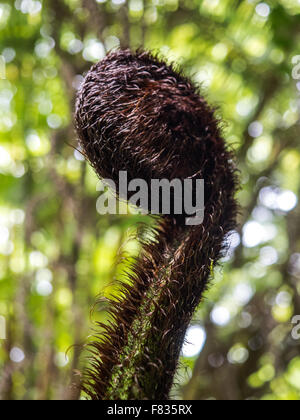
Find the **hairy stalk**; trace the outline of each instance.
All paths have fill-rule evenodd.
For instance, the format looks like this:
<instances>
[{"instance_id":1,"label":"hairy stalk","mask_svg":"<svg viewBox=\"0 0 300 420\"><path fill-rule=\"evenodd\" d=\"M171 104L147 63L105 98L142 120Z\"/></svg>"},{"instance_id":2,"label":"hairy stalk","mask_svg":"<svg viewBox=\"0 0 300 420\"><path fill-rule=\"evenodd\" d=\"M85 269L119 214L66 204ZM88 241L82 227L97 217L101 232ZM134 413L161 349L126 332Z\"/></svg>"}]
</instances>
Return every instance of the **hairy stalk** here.
<instances>
[{"instance_id":1,"label":"hairy stalk","mask_svg":"<svg viewBox=\"0 0 300 420\"><path fill-rule=\"evenodd\" d=\"M107 325L99 324L104 331L92 346L92 362L87 374L88 378L83 387L92 399L168 399L187 328L207 286L210 277L211 267L217 263L226 244L226 237L234 229L237 209L234 197L237 184L231 153L227 149L221 134L213 111L189 80L171 66L145 52L132 53L128 50L111 53L89 71L78 95L76 110L76 126L82 149L100 177L111 178L118 185L118 172L127 170L129 181L135 178L145 179L150 186L151 179L205 179L205 221L199 226L185 226L185 217L174 214L162 216L155 229L139 238L143 247L128 277L129 282L122 286L122 297L110 302L110 314L113 320Z\"/></svg>"}]
</instances>

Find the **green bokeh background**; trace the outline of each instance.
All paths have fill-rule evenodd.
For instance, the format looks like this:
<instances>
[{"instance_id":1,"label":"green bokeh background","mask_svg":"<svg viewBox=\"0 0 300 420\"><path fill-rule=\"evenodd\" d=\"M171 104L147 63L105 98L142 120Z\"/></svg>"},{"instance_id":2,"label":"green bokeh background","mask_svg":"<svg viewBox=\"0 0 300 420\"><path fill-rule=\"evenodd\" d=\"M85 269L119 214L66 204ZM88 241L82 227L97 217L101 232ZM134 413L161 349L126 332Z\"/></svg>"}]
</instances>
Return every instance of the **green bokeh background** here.
<instances>
[{"instance_id":1,"label":"green bokeh background","mask_svg":"<svg viewBox=\"0 0 300 420\"><path fill-rule=\"evenodd\" d=\"M119 247L131 258L138 252L138 245L133 238L138 221L148 221L147 217L134 214L126 216L100 216L97 212L98 180L78 151L72 120L75 96L85 71L109 50L119 46L146 47L180 64L193 79L224 119L224 136L236 152L242 183L238 198L241 205L238 231L233 236L231 249L222 267L215 270L212 284L192 323L207 336L201 354L191 357L182 357L172 394L172 398L232 400L259 399L300 400L300 340L292 336L293 318L300 314L300 207L298 203L300 188L299 112L300 108L300 56L300 2L296 0L186 0L9 0L0 3L0 103L0 315L6 319L6 340L0 340L0 399L67 399L80 397L68 387L87 362L80 346L87 341L95 320L106 320L105 307L95 307L91 317L90 311L98 294L109 296L115 291L112 280L120 275L126 262L117 265Z\"/></svg>"}]
</instances>

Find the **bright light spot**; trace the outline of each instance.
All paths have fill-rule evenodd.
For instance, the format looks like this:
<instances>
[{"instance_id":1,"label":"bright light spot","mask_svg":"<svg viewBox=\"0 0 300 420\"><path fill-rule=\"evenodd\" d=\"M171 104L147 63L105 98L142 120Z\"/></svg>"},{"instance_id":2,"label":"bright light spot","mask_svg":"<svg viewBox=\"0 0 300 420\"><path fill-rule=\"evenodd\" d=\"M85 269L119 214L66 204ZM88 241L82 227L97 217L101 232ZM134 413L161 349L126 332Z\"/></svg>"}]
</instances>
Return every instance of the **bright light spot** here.
<instances>
[{"instance_id":1,"label":"bright light spot","mask_svg":"<svg viewBox=\"0 0 300 420\"><path fill-rule=\"evenodd\" d=\"M277 263L278 261L278 254L275 248L271 247L265 247L261 249L260 254L260 262L265 266L270 266Z\"/></svg>"},{"instance_id":2,"label":"bright light spot","mask_svg":"<svg viewBox=\"0 0 300 420\"><path fill-rule=\"evenodd\" d=\"M266 187L261 190L259 195L261 203L265 206L271 209L276 210L280 210L284 212L288 212L294 209L298 203L298 199L296 195L292 191L286 190L281 190L277 188L271 187Z\"/></svg>"},{"instance_id":3,"label":"bright light spot","mask_svg":"<svg viewBox=\"0 0 300 420\"><path fill-rule=\"evenodd\" d=\"M293 125L297 122L298 118L297 112L294 110L288 110L284 113L283 118L284 122L285 120L286 126L287 127L289 127Z\"/></svg>"},{"instance_id":4,"label":"bright light spot","mask_svg":"<svg viewBox=\"0 0 300 420\"><path fill-rule=\"evenodd\" d=\"M276 298L276 304L282 308L288 308L290 305L292 301L292 297L291 294L285 291L283 291L279 293Z\"/></svg>"},{"instance_id":5,"label":"bright light spot","mask_svg":"<svg viewBox=\"0 0 300 420\"><path fill-rule=\"evenodd\" d=\"M9 235L10 235L8 228L4 226L0 226L0 246L6 245L9 239Z\"/></svg>"},{"instance_id":6,"label":"bright light spot","mask_svg":"<svg viewBox=\"0 0 300 420\"><path fill-rule=\"evenodd\" d=\"M53 288L52 284L49 281L43 280L39 282L38 283L36 286L36 290L39 295L45 297L49 296L53 292Z\"/></svg>"},{"instance_id":7,"label":"bright light spot","mask_svg":"<svg viewBox=\"0 0 300 420\"><path fill-rule=\"evenodd\" d=\"M84 81L84 79L82 75L76 75L73 80L72 85L75 90L79 90L82 85L82 84Z\"/></svg>"},{"instance_id":8,"label":"bright light spot","mask_svg":"<svg viewBox=\"0 0 300 420\"><path fill-rule=\"evenodd\" d=\"M13 61L16 56L16 53L14 49L12 48L5 48L2 53L2 55L4 58L6 63L9 63Z\"/></svg>"},{"instance_id":9,"label":"bright light spot","mask_svg":"<svg viewBox=\"0 0 300 420\"><path fill-rule=\"evenodd\" d=\"M61 288L63 289L59 289L56 294L56 300L59 305L65 307L70 307L72 303L72 294L69 289L65 288Z\"/></svg>"},{"instance_id":10,"label":"bright light spot","mask_svg":"<svg viewBox=\"0 0 300 420\"><path fill-rule=\"evenodd\" d=\"M0 23L1 21L5 23L9 17L11 8L9 4L4 3L1 3L0 6Z\"/></svg>"},{"instance_id":11,"label":"bright light spot","mask_svg":"<svg viewBox=\"0 0 300 420\"><path fill-rule=\"evenodd\" d=\"M14 165L13 165L11 169L11 172L13 176L17 178L21 178L25 173L25 167L22 163L18 163Z\"/></svg>"},{"instance_id":12,"label":"bright light spot","mask_svg":"<svg viewBox=\"0 0 300 420\"><path fill-rule=\"evenodd\" d=\"M241 241L241 239L239 233L235 231L234 231L230 233L228 237L228 242L231 248L235 249L236 248L240 245Z\"/></svg>"},{"instance_id":13,"label":"bright light spot","mask_svg":"<svg viewBox=\"0 0 300 420\"><path fill-rule=\"evenodd\" d=\"M249 356L249 351L243 346L238 344L238 345L235 346L231 348L228 354L228 361L232 364L242 364L246 362Z\"/></svg>"},{"instance_id":14,"label":"bright light spot","mask_svg":"<svg viewBox=\"0 0 300 420\"><path fill-rule=\"evenodd\" d=\"M61 368L67 366L69 362L69 357L65 354L61 352L57 354L56 354L55 358L55 362L56 366L61 367Z\"/></svg>"},{"instance_id":15,"label":"bright light spot","mask_svg":"<svg viewBox=\"0 0 300 420\"><path fill-rule=\"evenodd\" d=\"M74 159L74 157L70 156L68 159L67 163L67 167L70 172L77 171L78 171L79 167L78 160Z\"/></svg>"},{"instance_id":16,"label":"bright light spot","mask_svg":"<svg viewBox=\"0 0 300 420\"><path fill-rule=\"evenodd\" d=\"M249 135L254 138L260 137L263 133L263 126L260 122L256 121L252 123L251 123L248 128Z\"/></svg>"},{"instance_id":17,"label":"bright light spot","mask_svg":"<svg viewBox=\"0 0 300 420\"><path fill-rule=\"evenodd\" d=\"M259 223L254 221L249 221L251 222L246 223L243 229L243 245L249 248L255 247L262 243L267 242L275 237L277 233L277 230L275 226L271 224L265 224L263 225Z\"/></svg>"},{"instance_id":18,"label":"bright light spot","mask_svg":"<svg viewBox=\"0 0 300 420\"><path fill-rule=\"evenodd\" d=\"M256 6L256 13L260 16L266 18L268 17L271 11L270 6L268 4L264 3L261 3Z\"/></svg>"},{"instance_id":19,"label":"bright light spot","mask_svg":"<svg viewBox=\"0 0 300 420\"><path fill-rule=\"evenodd\" d=\"M213 323L219 326L225 326L229 323L231 318L229 310L227 308L222 306L216 305L212 311L211 314L211 319Z\"/></svg>"},{"instance_id":20,"label":"bright light spot","mask_svg":"<svg viewBox=\"0 0 300 420\"><path fill-rule=\"evenodd\" d=\"M16 0L15 5L16 9L21 11L24 14L35 14L40 12L42 8L41 2L40 1L30 0Z\"/></svg>"},{"instance_id":21,"label":"bright light spot","mask_svg":"<svg viewBox=\"0 0 300 420\"><path fill-rule=\"evenodd\" d=\"M116 5L120 5L125 3L127 1L125 0L112 0L112 3Z\"/></svg>"},{"instance_id":22,"label":"bright light spot","mask_svg":"<svg viewBox=\"0 0 300 420\"><path fill-rule=\"evenodd\" d=\"M48 38L38 42L35 47L35 51L36 55L40 58L45 58L49 55L51 51L54 47L55 45L55 41L51 38L50 37Z\"/></svg>"},{"instance_id":23,"label":"bright light spot","mask_svg":"<svg viewBox=\"0 0 300 420\"><path fill-rule=\"evenodd\" d=\"M249 55L257 58L262 57L265 53L267 49L268 43L267 45L266 40L262 35L258 36L252 36L245 40L244 44L244 48Z\"/></svg>"},{"instance_id":24,"label":"bright light spot","mask_svg":"<svg viewBox=\"0 0 300 420\"><path fill-rule=\"evenodd\" d=\"M53 276L52 272L48 269L47 268L44 268L37 270L36 275L36 280L38 283L41 282L50 282L53 280Z\"/></svg>"},{"instance_id":25,"label":"bright light spot","mask_svg":"<svg viewBox=\"0 0 300 420\"><path fill-rule=\"evenodd\" d=\"M278 65L282 63L283 62L285 58L285 54L284 53L281 49L277 48L275 48L271 51L270 56L271 60L276 64Z\"/></svg>"},{"instance_id":26,"label":"bright light spot","mask_svg":"<svg viewBox=\"0 0 300 420\"><path fill-rule=\"evenodd\" d=\"M271 211L262 206L257 206L253 211L252 215L253 217L256 221L261 223L270 222L273 220L273 215Z\"/></svg>"},{"instance_id":27,"label":"bright light spot","mask_svg":"<svg viewBox=\"0 0 300 420\"><path fill-rule=\"evenodd\" d=\"M296 195L291 191L283 191L278 195L277 200L277 208L282 211L287 212L293 210L296 206L298 202L298 199Z\"/></svg>"},{"instance_id":28,"label":"bright light spot","mask_svg":"<svg viewBox=\"0 0 300 420\"><path fill-rule=\"evenodd\" d=\"M291 111L295 113L296 112L298 111L298 107L299 101L295 100L291 100L290 103L290 107Z\"/></svg>"},{"instance_id":29,"label":"bright light spot","mask_svg":"<svg viewBox=\"0 0 300 420\"><path fill-rule=\"evenodd\" d=\"M247 158L254 164L265 161L268 158L272 151L273 146L273 142L271 137L265 136L261 136L255 140L253 144L249 150L247 154Z\"/></svg>"},{"instance_id":30,"label":"bright light spot","mask_svg":"<svg viewBox=\"0 0 300 420\"><path fill-rule=\"evenodd\" d=\"M48 115L51 113L53 109L53 105L51 100L50 99L42 98L41 99L38 107L40 114L44 115Z\"/></svg>"},{"instance_id":31,"label":"bright light spot","mask_svg":"<svg viewBox=\"0 0 300 420\"><path fill-rule=\"evenodd\" d=\"M203 5L206 9L213 11L214 11L215 8L217 8L220 2L220 0L204 0Z\"/></svg>"},{"instance_id":32,"label":"bright light spot","mask_svg":"<svg viewBox=\"0 0 300 420\"><path fill-rule=\"evenodd\" d=\"M212 54L214 58L221 61L225 59L228 53L228 48L225 44L221 43L217 43L212 50Z\"/></svg>"},{"instance_id":33,"label":"bright light spot","mask_svg":"<svg viewBox=\"0 0 300 420\"><path fill-rule=\"evenodd\" d=\"M201 70L195 75L196 81L206 86L209 86L212 82L214 77L214 73L215 71L214 67L208 64L203 66L202 66Z\"/></svg>"},{"instance_id":34,"label":"bright light spot","mask_svg":"<svg viewBox=\"0 0 300 420\"><path fill-rule=\"evenodd\" d=\"M84 156L79 150L75 150L74 152L74 156L77 161L81 161L81 162L85 161L85 157Z\"/></svg>"},{"instance_id":35,"label":"bright light spot","mask_svg":"<svg viewBox=\"0 0 300 420\"><path fill-rule=\"evenodd\" d=\"M12 116L6 116L4 114L1 118L0 123L0 129L5 132L10 131L11 129L14 125L16 121L15 117L11 115Z\"/></svg>"},{"instance_id":36,"label":"bright light spot","mask_svg":"<svg viewBox=\"0 0 300 420\"><path fill-rule=\"evenodd\" d=\"M259 196L261 203L265 206L271 209L276 209L277 196L276 191L274 188L270 187L266 187L262 189L261 190Z\"/></svg>"},{"instance_id":37,"label":"bright light spot","mask_svg":"<svg viewBox=\"0 0 300 420\"><path fill-rule=\"evenodd\" d=\"M258 375L259 378L263 383L271 381L275 376L276 375L276 371L274 367L270 364L264 366L259 370Z\"/></svg>"},{"instance_id":38,"label":"bright light spot","mask_svg":"<svg viewBox=\"0 0 300 420\"><path fill-rule=\"evenodd\" d=\"M36 152L40 149L41 145L41 140L39 136L37 134L31 133L26 138L26 143L31 152Z\"/></svg>"},{"instance_id":39,"label":"bright light spot","mask_svg":"<svg viewBox=\"0 0 300 420\"><path fill-rule=\"evenodd\" d=\"M241 241L241 239L239 233L235 231L233 231L229 233L227 238L225 242L226 251L227 251L225 255L222 259L222 262L226 263L224 262L230 261L230 259L234 256L234 252L236 248L240 245Z\"/></svg>"},{"instance_id":40,"label":"bright light spot","mask_svg":"<svg viewBox=\"0 0 300 420\"><path fill-rule=\"evenodd\" d=\"M23 256L18 256L16 255L10 258L10 268L13 272L17 274L22 274L20 273L24 272L26 266L25 259Z\"/></svg>"},{"instance_id":41,"label":"bright light spot","mask_svg":"<svg viewBox=\"0 0 300 420\"><path fill-rule=\"evenodd\" d=\"M47 119L48 126L53 129L57 129L61 127L62 123L62 121L61 117L55 114L51 114Z\"/></svg>"},{"instance_id":42,"label":"bright light spot","mask_svg":"<svg viewBox=\"0 0 300 420\"><path fill-rule=\"evenodd\" d=\"M25 213L23 210L19 209L15 209L10 212L10 220L13 225L20 225L24 222L25 218Z\"/></svg>"},{"instance_id":43,"label":"bright light spot","mask_svg":"<svg viewBox=\"0 0 300 420\"><path fill-rule=\"evenodd\" d=\"M6 242L5 243L0 241L0 254L7 256L11 255L13 253L14 249L14 245L12 241L9 240Z\"/></svg>"},{"instance_id":44,"label":"bright light spot","mask_svg":"<svg viewBox=\"0 0 300 420\"><path fill-rule=\"evenodd\" d=\"M239 115L243 117L247 117L251 113L253 109L253 105L251 101L248 99L244 99L240 101L239 101L236 107L236 110Z\"/></svg>"},{"instance_id":45,"label":"bright light spot","mask_svg":"<svg viewBox=\"0 0 300 420\"><path fill-rule=\"evenodd\" d=\"M34 268L41 268L45 267L48 263L48 260L46 256L40 252L38 251L34 251L30 253L29 257L30 265Z\"/></svg>"},{"instance_id":46,"label":"bright light spot","mask_svg":"<svg viewBox=\"0 0 300 420\"><path fill-rule=\"evenodd\" d=\"M94 39L88 41L85 47L83 52L83 56L86 61L97 61L101 59L105 56L105 49L102 43Z\"/></svg>"},{"instance_id":47,"label":"bright light spot","mask_svg":"<svg viewBox=\"0 0 300 420\"><path fill-rule=\"evenodd\" d=\"M250 301L254 294L253 288L252 288L250 284L244 283L240 283L235 287L233 295L236 301L241 305L245 305Z\"/></svg>"},{"instance_id":48,"label":"bright light spot","mask_svg":"<svg viewBox=\"0 0 300 420\"><path fill-rule=\"evenodd\" d=\"M260 263L258 262L256 263L250 263L247 265L247 269L248 269L250 274L252 278L259 279L260 279L266 276L267 272L267 268Z\"/></svg>"},{"instance_id":49,"label":"bright light spot","mask_svg":"<svg viewBox=\"0 0 300 420\"><path fill-rule=\"evenodd\" d=\"M108 36L105 40L105 43L106 49L110 51L111 50L119 47L120 45L120 40L116 36L110 35L112 36Z\"/></svg>"},{"instance_id":50,"label":"bright light spot","mask_svg":"<svg viewBox=\"0 0 300 420\"><path fill-rule=\"evenodd\" d=\"M191 326L187 331L185 338L185 342L182 349L183 356L188 357L193 357L200 353L202 350L206 341L206 334L205 329L199 326Z\"/></svg>"},{"instance_id":51,"label":"bright light spot","mask_svg":"<svg viewBox=\"0 0 300 420\"><path fill-rule=\"evenodd\" d=\"M15 347L11 349L10 354L10 359L15 363L20 363L24 361L25 357L25 355L22 349L18 348L19 347Z\"/></svg>"},{"instance_id":52,"label":"bright light spot","mask_svg":"<svg viewBox=\"0 0 300 420\"><path fill-rule=\"evenodd\" d=\"M138 13L138 12L142 12L144 7L143 2L142 0L131 0L130 3L130 11Z\"/></svg>"},{"instance_id":53,"label":"bright light spot","mask_svg":"<svg viewBox=\"0 0 300 420\"><path fill-rule=\"evenodd\" d=\"M14 95L12 91L9 89L2 89L0 93L0 107L4 110L2 111L7 111L9 108Z\"/></svg>"},{"instance_id":54,"label":"bright light spot","mask_svg":"<svg viewBox=\"0 0 300 420\"><path fill-rule=\"evenodd\" d=\"M69 44L68 47L68 49L69 53L74 54L76 54L83 50L83 43L78 39L72 39Z\"/></svg>"},{"instance_id":55,"label":"bright light spot","mask_svg":"<svg viewBox=\"0 0 300 420\"><path fill-rule=\"evenodd\" d=\"M0 168L6 169L11 165L12 161L11 157L8 151L2 147L0 145Z\"/></svg>"}]
</instances>

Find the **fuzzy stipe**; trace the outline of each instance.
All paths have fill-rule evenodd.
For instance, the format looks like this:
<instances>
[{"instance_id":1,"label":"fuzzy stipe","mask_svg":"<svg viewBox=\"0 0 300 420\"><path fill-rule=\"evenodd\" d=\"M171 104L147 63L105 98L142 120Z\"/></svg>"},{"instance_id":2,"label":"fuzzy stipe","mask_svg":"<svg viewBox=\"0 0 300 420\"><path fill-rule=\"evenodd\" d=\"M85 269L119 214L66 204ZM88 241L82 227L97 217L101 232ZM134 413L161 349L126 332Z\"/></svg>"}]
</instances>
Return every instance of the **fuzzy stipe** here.
<instances>
[{"instance_id":1,"label":"fuzzy stipe","mask_svg":"<svg viewBox=\"0 0 300 420\"><path fill-rule=\"evenodd\" d=\"M237 206L234 197L237 186L233 157L225 145L214 110L209 106L196 87L179 71L147 52L125 50L110 53L89 71L78 94L75 119L80 146L100 178L112 178L118 187L118 171L128 171L128 181L137 178L145 179L149 185L152 179L197 178L205 180L205 216L203 224L196 226L186 226L179 217L170 215L161 217L152 233L152 240L141 240L143 248L122 288L122 296L110 302L109 312L113 320L106 325L99 324L100 336L92 345L92 361L83 388L92 399L168 399L187 328L207 286L211 273L211 267L217 263L223 253L227 235L236 227Z\"/></svg>"}]
</instances>

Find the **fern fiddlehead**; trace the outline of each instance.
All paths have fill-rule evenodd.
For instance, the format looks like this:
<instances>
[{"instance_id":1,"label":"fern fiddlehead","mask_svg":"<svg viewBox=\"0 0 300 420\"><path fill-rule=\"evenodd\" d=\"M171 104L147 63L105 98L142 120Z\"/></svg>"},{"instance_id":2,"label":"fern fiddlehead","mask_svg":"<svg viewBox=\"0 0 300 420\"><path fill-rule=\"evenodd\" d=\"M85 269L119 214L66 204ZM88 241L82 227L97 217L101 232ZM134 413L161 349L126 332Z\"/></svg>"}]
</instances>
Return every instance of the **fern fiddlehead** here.
<instances>
[{"instance_id":1,"label":"fern fiddlehead","mask_svg":"<svg viewBox=\"0 0 300 420\"><path fill-rule=\"evenodd\" d=\"M104 330L99 341L93 343L93 359L84 388L92 399L168 399L187 328L207 286L210 277L212 265L216 264L222 255L225 237L235 228L237 208L234 197L237 185L236 173L231 154L224 143L215 114L193 84L172 66L146 52L131 52L127 50L110 53L89 71L78 94L75 117L80 145L99 177L112 179L119 189L119 171L127 171L128 181L138 178L145 180L149 186L152 179L205 179L205 212L203 224L188 227L184 222L185 217L174 214L161 216L153 232L152 240L142 240L143 246L129 277L130 282L123 285L123 296L109 303L112 322L101 326Z\"/></svg>"}]
</instances>

